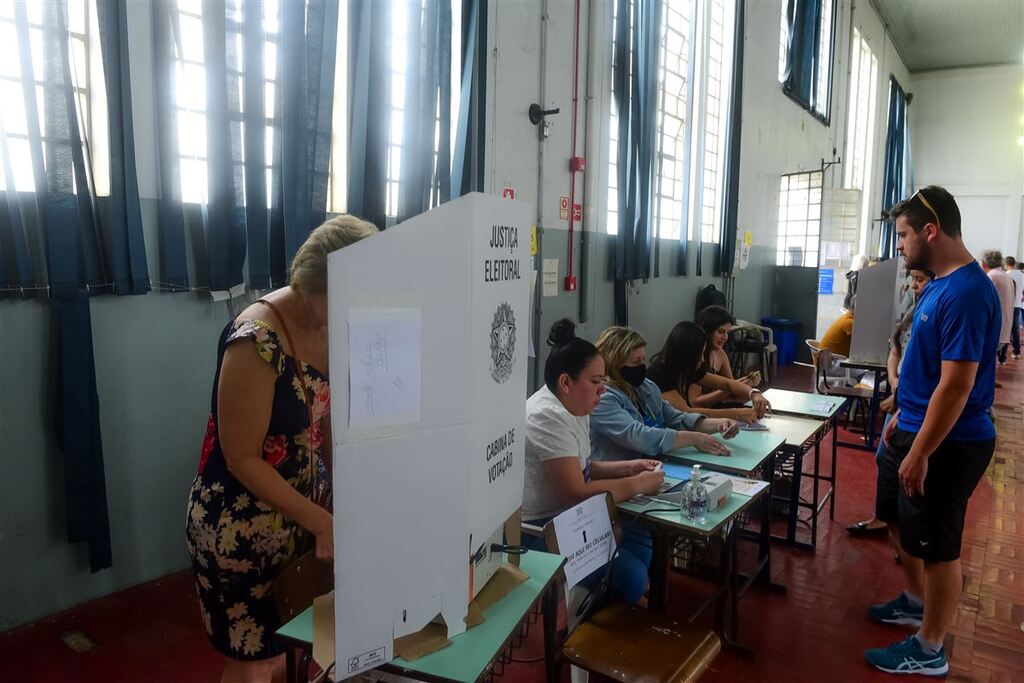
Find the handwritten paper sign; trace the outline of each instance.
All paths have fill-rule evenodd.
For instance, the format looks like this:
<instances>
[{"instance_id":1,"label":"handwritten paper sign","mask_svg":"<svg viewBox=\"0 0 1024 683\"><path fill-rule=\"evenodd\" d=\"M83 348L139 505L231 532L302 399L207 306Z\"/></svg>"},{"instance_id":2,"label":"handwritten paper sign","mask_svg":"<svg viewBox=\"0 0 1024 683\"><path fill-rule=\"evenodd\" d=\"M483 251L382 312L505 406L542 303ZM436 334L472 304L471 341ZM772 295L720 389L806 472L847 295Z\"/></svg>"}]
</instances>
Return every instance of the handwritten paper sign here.
<instances>
[{"instance_id":1,"label":"handwritten paper sign","mask_svg":"<svg viewBox=\"0 0 1024 683\"><path fill-rule=\"evenodd\" d=\"M564 569L567 588L571 588L593 572L605 566L613 556L616 546L604 493L590 498L560 514L553 520L559 551L567 559Z\"/></svg>"},{"instance_id":2,"label":"handwritten paper sign","mask_svg":"<svg viewBox=\"0 0 1024 683\"><path fill-rule=\"evenodd\" d=\"M420 419L421 394L422 322L420 310L395 309L391 310L352 310L348 324L350 392L349 413L349 429L417 423Z\"/></svg>"}]
</instances>

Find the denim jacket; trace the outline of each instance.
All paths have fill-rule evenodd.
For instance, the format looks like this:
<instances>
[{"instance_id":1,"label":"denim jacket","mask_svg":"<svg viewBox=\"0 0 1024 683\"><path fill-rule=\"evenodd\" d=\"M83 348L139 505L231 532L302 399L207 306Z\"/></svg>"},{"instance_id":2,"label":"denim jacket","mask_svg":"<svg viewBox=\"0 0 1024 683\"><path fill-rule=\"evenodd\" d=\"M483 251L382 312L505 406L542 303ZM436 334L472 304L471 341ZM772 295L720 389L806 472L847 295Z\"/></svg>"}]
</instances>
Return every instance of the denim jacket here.
<instances>
[{"instance_id":1,"label":"denim jacket","mask_svg":"<svg viewBox=\"0 0 1024 683\"><path fill-rule=\"evenodd\" d=\"M597 406L590 416L592 457L596 460L624 460L656 456L672 449L678 431L694 431L704 415L678 411L662 398L661 392L655 383L648 378L637 390L638 397L643 408L643 414L626 394L613 386L608 385Z\"/></svg>"}]
</instances>

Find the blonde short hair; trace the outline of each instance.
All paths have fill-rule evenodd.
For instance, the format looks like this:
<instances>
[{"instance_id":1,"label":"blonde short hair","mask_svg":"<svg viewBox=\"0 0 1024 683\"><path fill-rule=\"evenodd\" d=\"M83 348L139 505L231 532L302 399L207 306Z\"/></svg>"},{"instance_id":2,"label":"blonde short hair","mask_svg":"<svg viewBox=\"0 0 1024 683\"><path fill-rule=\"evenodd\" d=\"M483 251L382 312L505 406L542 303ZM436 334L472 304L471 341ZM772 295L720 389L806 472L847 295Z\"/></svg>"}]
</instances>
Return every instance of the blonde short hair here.
<instances>
[{"instance_id":1,"label":"blonde short hair","mask_svg":"<svg viewBox=\"0 0 1024 683\"><path fill-rule=\"evenodd\" d=\"M294 288L312 294L324 294L327 290L327 256L330 252L340 249L378 232L377 228L370 222L350 215L339 215L328 220L312 231L309 236L297 251L292 261L290 272L289 285Z\"/></svg>"},{"instance_id":2,"label":"blonde short hair","mask_svg":"<svg viewBox=\"0 0 1024 683\"><path fill-rule=\"evenodd\" d=\"M612 326L603 331L594 344L601 353L605 362L605 368L609 383L635 401L637 396L635 388L623 379L620 369L625 366L630 356L636 349L647 345L645 338L639 333L631 328L622 326Z\"/></svg>"}]
</instances>

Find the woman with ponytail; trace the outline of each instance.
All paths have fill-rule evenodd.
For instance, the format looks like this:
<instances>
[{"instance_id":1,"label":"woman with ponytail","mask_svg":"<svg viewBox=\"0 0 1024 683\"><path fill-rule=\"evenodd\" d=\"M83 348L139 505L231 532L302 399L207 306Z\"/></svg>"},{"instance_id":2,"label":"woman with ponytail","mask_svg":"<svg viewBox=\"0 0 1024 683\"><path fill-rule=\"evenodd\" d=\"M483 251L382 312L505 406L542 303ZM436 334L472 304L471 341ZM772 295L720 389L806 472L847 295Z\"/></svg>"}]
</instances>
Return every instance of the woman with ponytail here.
<instances>
[{"instance_id":1,"label":"woman with ponytail","mask_svg":"<svg viewBox=\"0 0 1024 683\"><path fill-rule=\"evenodd\" d=\"M653 494L659 491L665 477L655 460L632 460L621 462L591 462L590 416L605 390L605 367L603 358L594 345L575 336L574 324L564 318L553 325L548 340L551 349L545 364L545 384L527 400L526 409L525 474L522 520L540 526L570 507L594 495L607 492L618 502L640 494ZM608 597L633 604L641 603L647 588L652 543L649 534L642 529L630 527L625 533L611 568ZM590 588L596 587L605 572L598 570L582 582ZM525 545L543 551L543 541L526 536Z\"/></svg>"}]
</instances>

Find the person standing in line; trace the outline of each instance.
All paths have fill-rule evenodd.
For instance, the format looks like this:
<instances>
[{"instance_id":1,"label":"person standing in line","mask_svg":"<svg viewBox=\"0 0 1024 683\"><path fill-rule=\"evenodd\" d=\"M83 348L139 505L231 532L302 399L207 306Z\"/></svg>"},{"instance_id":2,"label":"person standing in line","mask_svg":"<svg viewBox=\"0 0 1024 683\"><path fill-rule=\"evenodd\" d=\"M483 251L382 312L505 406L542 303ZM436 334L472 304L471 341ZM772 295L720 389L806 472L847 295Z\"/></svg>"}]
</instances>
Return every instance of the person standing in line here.
<instances>
[{"instance_id":1,"label":"person standing in line","mask_svg":"<svg viewBox=\"0 0 1024 683\"><path fill-rule=\"evenodd\" d=\"M1003 269L1004 262L1001 252L997 250L987 250L981 253L980 261L982 267L995 287L1000 302L1001 320L999 337L998 360L1000 365L1005 364L1010 343L1014 309L1014 289L1013 282Z\"/></svg>"},{"instance_id":2,"label":"person standing in line","mask_svg":"<svg viewBox=\"0 0 1024 683\"><path fill-rule=\"evenodd\" d=\"M888 211L898 235L898 249L910 270L932 270L937 277L926 287L917 302L897 393L897 413L882 434L887 449L878 460L876 516L887 523L900 553L907 588L896 599L869 607L870 618L888 624L920 626L916 634L888 646L864 651L868 663L887 673L945 676L948 666L943 641L955 615L962 589L960 551L967 504L992 459L996 432L989 414L995 390L995 356L999 339L1001 315L998 295L963 243L960 213L954 198L943 188L929 185Z\"/></svg>"},{"instance_id":3,"label":"person standing in line","mask_svg":"<svg viewBox=\"0 0 1024 683\"><path fill-rule=\"evenodd\" d=\"M1008 255L1005 259L1005 270L1015 285L1013 317L1011 328L1012 359L1020 359L1021 347L1021 328L1024 324L1024 263L1018 263L1014 257Z\"/></svg>"}]
</instances>

